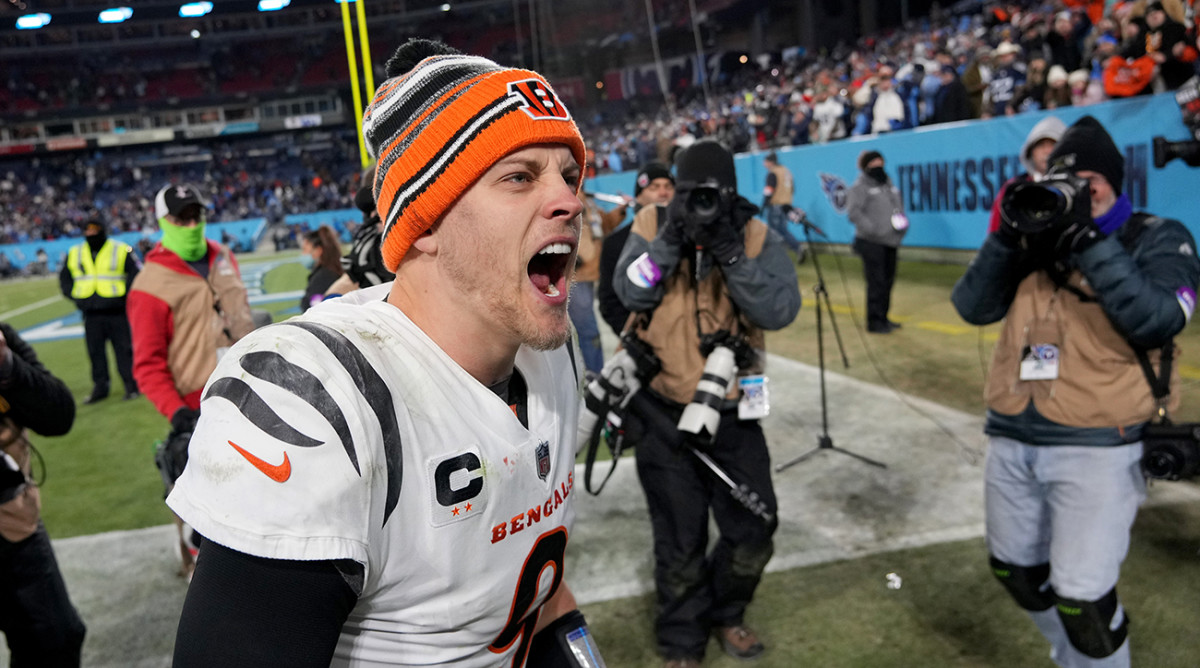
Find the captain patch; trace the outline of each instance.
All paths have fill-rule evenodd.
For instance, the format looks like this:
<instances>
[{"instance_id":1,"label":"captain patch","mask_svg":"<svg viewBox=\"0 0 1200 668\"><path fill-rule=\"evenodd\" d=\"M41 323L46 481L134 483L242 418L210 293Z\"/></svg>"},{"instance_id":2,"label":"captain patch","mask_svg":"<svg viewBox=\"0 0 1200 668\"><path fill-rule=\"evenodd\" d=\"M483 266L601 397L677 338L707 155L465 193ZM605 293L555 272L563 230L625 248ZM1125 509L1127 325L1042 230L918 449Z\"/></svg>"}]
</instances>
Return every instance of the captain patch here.
<instances>
[{"instance_id":1,"label":"captain patch","mask_svg":"<svg viewBox=\"0 0 1200 668\"><path fill-rule=\"evenodd\" d=\"M433 526L439 527L481 514L487 504L488 494L487 481L477 446L457 454L430 459L426 464L432 492L430 521Z\"/></svg>"}]
</instances>

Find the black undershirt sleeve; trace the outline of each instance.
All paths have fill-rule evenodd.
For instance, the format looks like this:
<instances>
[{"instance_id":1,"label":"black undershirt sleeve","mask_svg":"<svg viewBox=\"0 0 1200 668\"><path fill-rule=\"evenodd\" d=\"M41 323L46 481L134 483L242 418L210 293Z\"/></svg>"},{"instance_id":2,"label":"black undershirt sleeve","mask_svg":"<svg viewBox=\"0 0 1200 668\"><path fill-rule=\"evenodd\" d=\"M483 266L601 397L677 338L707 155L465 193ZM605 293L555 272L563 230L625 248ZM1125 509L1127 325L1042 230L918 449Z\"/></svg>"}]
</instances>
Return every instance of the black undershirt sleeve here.
<instances>
[{"instance_id":1,"label":"black undershirt sleeve","mask_svg":"<svg viewBox=\"0 0 1200 668\"><path fill-rule=\"evenodd\" d=\"M252 556L205 540L186 598L177 633L173 662L176 668L221 666L225 668L276 666L328 668L342 628L358 597L345 580L346 563L331 561L291 561Z\"/></svg>"}]
</instances>

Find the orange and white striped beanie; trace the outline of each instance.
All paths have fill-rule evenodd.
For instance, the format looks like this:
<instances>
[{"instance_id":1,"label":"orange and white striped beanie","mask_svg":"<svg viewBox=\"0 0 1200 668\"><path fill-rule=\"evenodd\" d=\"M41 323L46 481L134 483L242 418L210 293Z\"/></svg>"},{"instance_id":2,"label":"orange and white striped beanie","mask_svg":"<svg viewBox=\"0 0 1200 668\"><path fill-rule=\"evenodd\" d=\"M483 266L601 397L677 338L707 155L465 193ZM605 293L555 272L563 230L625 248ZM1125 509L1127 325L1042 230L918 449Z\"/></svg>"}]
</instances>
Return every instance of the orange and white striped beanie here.
<instances>
[{"instance_id":1,"label":"orange and white striped beanie","mask_svg":"<svg viewBox=\"0 0 1200 668\"><path fill-rule=\"evenodd\" d=\"M426 58L406 73L387 80L379 87L362 120L365 143L377 163L373 191L383 227L381 250L385 267L394 272L415 239L434 225L459 196L496 162L517 149L536 144L565 144L583 169L586 161L583 139L571 115L545 79L534 71L505 68L485 58L461 55L443 55Z\"/></svg>"}]
</instances>

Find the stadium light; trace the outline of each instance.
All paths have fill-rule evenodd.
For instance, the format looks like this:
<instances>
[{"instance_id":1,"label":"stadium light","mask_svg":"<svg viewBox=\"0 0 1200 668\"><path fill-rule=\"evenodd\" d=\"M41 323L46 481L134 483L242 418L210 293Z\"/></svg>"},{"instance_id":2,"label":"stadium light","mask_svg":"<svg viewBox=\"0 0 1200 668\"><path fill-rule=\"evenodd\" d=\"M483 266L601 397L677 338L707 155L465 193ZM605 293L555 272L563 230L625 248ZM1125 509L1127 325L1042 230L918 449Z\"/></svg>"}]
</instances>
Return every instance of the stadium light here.
<instances>
[{"instance_id":1,"label":"stadium light","mask_svg":"<svg viewBox=\"0 0 1200 668\"><path fill-rule=\"evenodd\" d=\"M441 11L445 12L449 12L451 10L451 6L450 3L445 3L440 6Z\"/></svg>"},{"instance_id":2,"label":"stadium light","mask_svg":"<svg viewBox=\"0 0 1200 668\"><path fill-rule=\"evenodd\" d=\"M181 5L179 9L179 17L192 18L201 17L212 11L214 3L205 1L206 2L195 2Z\"/></svg>"},{"instance_id":3,"label":"stadium light","mask_svg":"<svg viewBox=\"0 0 1200 668\"><path fill-rule=\"evenodd\" d=\"M133 10L128 7L119 7L105 10L99 13L98 21L103 24L112 23L120 23L132 17Z\"/></svg>"},{"instance_id":4,"label":"stadium light","mask_svg":"<svg viewBox=\"0 0 1200 668\"><path fill-rule=\"evenodd\" d=\"M49 24L52 18L50 14L46 13L38 13L21 16L16 19L16 29L39 29Z\"/></svg>"},{"instance_id":5,"label":"stadium light","mask_svg":"<svg viewBox=\"0 0 1200 668\"><path fill-rule=\"evenodd\" d=\"M190 32L190 36L194 39L198 39L201 35L200 31L197 29L192 29Z\"/></svg>"},{"instance_id":6,"label":"stadium light","mask_svg":"<svg viewBox=\"0 0 1200 668\"><path fill-rule=\"evenodd\" d=\"M258 4L258 11L261 12L276 11L288 6L290 4L290 0L260 0Z\"/></svg>"}]
</instances>

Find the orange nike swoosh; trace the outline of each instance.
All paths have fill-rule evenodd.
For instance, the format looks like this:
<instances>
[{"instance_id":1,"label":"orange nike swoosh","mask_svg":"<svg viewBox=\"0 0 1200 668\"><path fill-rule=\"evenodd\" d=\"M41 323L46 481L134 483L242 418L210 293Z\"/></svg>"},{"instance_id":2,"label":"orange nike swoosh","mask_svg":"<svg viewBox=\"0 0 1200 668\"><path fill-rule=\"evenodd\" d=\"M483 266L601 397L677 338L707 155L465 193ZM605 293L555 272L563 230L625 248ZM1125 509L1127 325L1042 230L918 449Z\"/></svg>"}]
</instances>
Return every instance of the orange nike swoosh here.
<instances>
[{"instance_id":1,"label":"orange nike swoosh","mask_svg":"<svg viewBox=\"0 0 1200 668\"><path fill-rule=\"evenodd\" d=\"M290 478L291 470L291 465L287 454L285 451L282 463L278 465L273 465L261 459L240 447L231 441L226 441L254 466L270 478L279 483L285 482Z\"/></svg>"}]
</instances>

